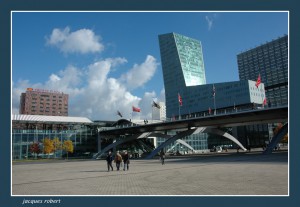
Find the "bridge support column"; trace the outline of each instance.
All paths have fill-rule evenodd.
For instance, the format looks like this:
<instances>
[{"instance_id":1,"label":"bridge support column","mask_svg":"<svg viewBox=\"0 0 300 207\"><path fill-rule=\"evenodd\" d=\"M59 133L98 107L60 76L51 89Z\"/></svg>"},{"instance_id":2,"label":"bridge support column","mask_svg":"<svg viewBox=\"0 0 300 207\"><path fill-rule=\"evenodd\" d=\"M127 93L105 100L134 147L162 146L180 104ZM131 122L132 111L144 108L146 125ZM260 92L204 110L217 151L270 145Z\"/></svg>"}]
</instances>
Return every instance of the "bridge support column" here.
<instances>
[{"instance_id":1,"label":"bridge support column","mask_svg":"<svg viewBox=\"0 0 300 207\"><path fill-rule=\"evenodd\" d=\"M235 143L245 151L247 150L237 139L228 133L223 131L216 128L206 128L204 131L204 133L209 133L219 135L231 140L232 141Z\"/></svg>"},{"instance_id":2,"label":"bridge support column","mask_svg":"<svg viewBox=\"0 0 300 207\"><path fill-rule=\"evenodd\" d=\"M98 142L98 146L97 144L98 153L101 149L101 137L99 133L98 134L97 140Z\"/></svg>"},{"instance_id":3,"label":"bridge support column","mask_svg":"<svg viewBox=\"0 0 300 207\"><path fill-rule=\"evenodd\" d=\"M176 135L171 137L154 150L154 151L147 156L146 159L150 159L154 157L156 154L160 152L160 150L172 143L186 136L188 136L192 134L203 133L209 133L219 135L231 140L239 146L245 151L246 151L246 148L234 137L226 132L220 130L216 128L212 128L200 127L201 128L196 128L187 130L180 133ZM182 142L181 144L183 144Z\"/></svg>"},{"instance_id":4,"label":"bridge support column","mask_svg":"<svg viewBox=\"0 0 300 207\"><path fill-rule=\"evenodd\" d=\"M283 138L288 132L288 123L286 124L278 131L277 135L274 136L268 146L263 153L264 154L268 154L272 153L273 149L275 148L279 141L281 141Z\"/></svg>"},{"instance_id":5,"label":"bridge support column","mask_svg":"<svg viewBox=\"0 0 300 207\"><path fill-rule=\"evenodd\" d=\"M146 157L146 159L150 159L152 158L158 153L166 146L183 137L202 132L205 128L201 127L201 128L188 129L188 130L181 132L176 135L171 137L163 143L153 151Z\"/></svg>"},{"instance_id":6,"label":"bridge support column","mask_svg":"<svg viewBox=\"0 0 300 207\"><path fill-rule=\"evenodd\" d=\"M171 150L176 146L179 144L181 144L192 150L194 152L195 152L194 148L187 143L183 140L181 139L176 140L177 143L171 148L167 151L167 152Z\"/></svg>"},{"instance_id":7,"label":"bridge support column","mask_svg":"<svg viewBox=\"0 0 300 207\"><path fill-rule=\"evenodd\" d=\"M139 133L141 134L137 134L129 137L122 138L118 140L115 139L116 141L106 147L102 150L100 151L95 155L92 157L95 159L106 153L111 149L114 149L115 150L117 146L124 143L135 139L147 137L150 134L148 133Z\"/></svg>"}]
</instances>

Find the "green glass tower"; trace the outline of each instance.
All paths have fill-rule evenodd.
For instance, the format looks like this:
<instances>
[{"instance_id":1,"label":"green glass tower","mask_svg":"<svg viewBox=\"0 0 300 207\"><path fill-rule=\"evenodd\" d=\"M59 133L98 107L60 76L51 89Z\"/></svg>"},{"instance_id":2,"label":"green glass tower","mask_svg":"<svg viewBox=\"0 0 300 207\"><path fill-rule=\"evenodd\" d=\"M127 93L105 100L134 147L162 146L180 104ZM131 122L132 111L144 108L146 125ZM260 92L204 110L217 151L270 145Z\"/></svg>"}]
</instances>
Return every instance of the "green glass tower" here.
<instances>
[{"instance_id":1,"label":"green glass tower","mask_svg":"<svg viewBox=\"0 0 300 207\"><path fill-rule=\"evenodd\" d=\"M164 34L159 36L159 41L161 52L161 56L168 56L177 57L170 59L166 58L162 58L162 65L166 72L171 71L175 71L172 69L174 66L182 72L185 86L193 86L202 85L206 84L205 71L202 51L202 47L200 41L178 34L174 33L170 33L168 34Z\"/></svg>"},{"instance_id":2,"label":"green glass tower","mask_svg":"<svg viewBox=\"0 0 300 207\"><path fill-rule=\"evenodd\" d=\"M205 85L206 81L202 49L200 41L179 34L173 33L159 35L159 41L163 73L165 89L166 101L167 99L166 106L169 110L167 110L167 117L173 116L174 112L170 112L176 110L176 105L177 101L176 98L178 94L184 93L182 90L190 86L194 86Z\"/></svg>"},{"instance_id":3,"label":"green glass tower","mask_svg":"<svg viewBox=\"0 0 300 207\"><path fill-rule=\"evenodd\" d=\"M159 42L163 75L164 81L166 104L166 115L168 118L175 117L182 117L182 118L193 115L206 113L209 109L214 109L216 113L216 109L229 109L236 106L245 107L251 103L262 104L265 96L264 89L264 84L262 83L260 88L255 87L255 81L246 80L240 81L206 84L205 70L203 58L202 47L200 41L175 33L169 33L160 35L159 36Z\"/></svg>"}]
</instances>

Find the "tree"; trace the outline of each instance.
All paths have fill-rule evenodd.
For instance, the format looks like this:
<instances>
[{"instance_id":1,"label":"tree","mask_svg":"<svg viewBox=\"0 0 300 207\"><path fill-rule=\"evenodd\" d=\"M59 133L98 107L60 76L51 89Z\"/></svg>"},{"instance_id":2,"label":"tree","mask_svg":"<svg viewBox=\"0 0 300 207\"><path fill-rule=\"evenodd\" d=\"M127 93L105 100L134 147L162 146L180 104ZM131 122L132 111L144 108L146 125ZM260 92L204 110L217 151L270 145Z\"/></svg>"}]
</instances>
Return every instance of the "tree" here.
<instances>
[{"instance_id":1,"label":"tree","mask_svg":"<svg viewBox=\"0 0 300 207\"><path fill-rule=\"evenodd\" d=\"M45 138L43 142L44 148L44 150L43 150L46 155L47 153L49 158L49 154L52 152L53 152L54 147L53 145L53 141L51 139L47 138Z\"/></svg>"},{"instance_id":2,"label":"tree","mask_svg":"<svg viewBox=\"0 0 300 207\"><path fill-rule=\"evenodd\" d=\"M67 153L67 158L68 160L68 155L69 151L71 153L73 153L74 148L73 145L72 141L70 140L65 140L63 144L63 151L64 149Z\"/></svg>"},{"instance_id":3,"label":"tree","mask_svg":"<svg viewBox=\"0 0 300 207\"><path fill-rule=\"evenodd\" d=\"M56 157L56 154L55 154L57 150L61 150L62 148L62 144L60 140L58 139L60 138L55 137L53 140L53 145L54 149L53 147L54 156Z\"/></svg>"},{"instance_id":4,"label":"tree","mask_svg":"<svg viewBox=\"0 0 300 207\"><path fill-rule=\"evenodd\" d=\"M33 154L35 154L35 158L37 158L37 156L41 151L40 147L38 142L36 143L34 143L30 145L30 152Z\"/></svg>"},{"instance_id":5,"label":"tree","mask_svg":"<svg viewBox=\"0 0 300 207\"><path fill-rule=\"evenodd\" d=\"M287 143L288 143L288 134L287 134L283 137L282 142Z\"/></svg>"},{"instance_id":6,"label":"tree","mask_svg":"<svg viewBox=\"0 0 300 207\"><path fill-rule=\"evenodd\" d=\"M280 122L274 130L273 131L275 137L283 126L282 122L281 124ZM283 137L282 142L283 142L287 143L288 141L288 134L287 134Z\"/></svg>"},{"instance_id":7,"label":"tree","mask_svg":"<svg viewBox=\"0 0 300 207\"><path fill-rule=\"evenodd\" d=\"M279 131L282 127L283 126L282 123L279 123L275 129L273 131L275 137L277 135Z\"/></svg>"}]
</instances>

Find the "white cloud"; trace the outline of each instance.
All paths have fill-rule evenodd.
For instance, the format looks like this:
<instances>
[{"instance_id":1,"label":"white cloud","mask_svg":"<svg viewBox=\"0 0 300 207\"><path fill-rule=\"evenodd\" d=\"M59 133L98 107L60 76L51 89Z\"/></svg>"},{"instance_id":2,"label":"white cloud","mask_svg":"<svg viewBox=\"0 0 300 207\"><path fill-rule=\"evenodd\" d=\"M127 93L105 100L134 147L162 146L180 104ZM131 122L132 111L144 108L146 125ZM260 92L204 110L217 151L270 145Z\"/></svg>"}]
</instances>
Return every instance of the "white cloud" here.
<instances>
[{"instance_id":1,"label":"white cloud","mask_svg":"<svg viewBox=\"0 0 300 207\"><path fill-rule=\"evenodd\" d=\"M51 33L50 37L46 37L47 44L50 45L54 46L58 48L64 53L78 53L82 54L99 52L103 51L104 47L102 43L99 41L101 40L100 36L95 35L95 34L92 30L86 29L81 29L70 33L70 29L71 28L67 27L64 29L59 29L57 28L53 29L52 33Z\"/></svg>"},{"instance_id":2,"label":"white cloud","mask_svg":"<svg viewBox=\"0 0 300 207\"><path fill-rule=\"evenodd\" d=\"M164 102L165 102L165 89L163 88L160 93L159 100L157 101Z\"/></svg>"},{"instance_id":3,"label":"white cloud","mask_svg":"<svg viewBox=\"0 0 300 207\"><path fill-rule=\"evenodd\" d=\"M120 80L130 89L134 89L142 86L152 78L156 71L158 64L156 60L153 56L149 55L146 58L145 62L139 65L137 64L134 65L132 69L128 72L126 74L122 75Z\"/></svg>"},{"instance_id":4,"label":"white cloud","mask_svg":"<svg viewBox=\"0 0 300 207\"><path fill-rule=\"evenodd\" d=\"M137 117L140 119L146 119L150 120L152 116L152 102L155 97L156 99L156 94L153 90L152 92L145 92L143 97L139 104L139 105L141 108L141 113L136 113Z\"/></svg>"},{"instance_id":5,"label":"white cloud","mask_svg":"<svg viewBox=\"0 0 300 207\"><path fill-rule=\"evenodd\" d=\"M207 16L205 16L205 18L207 22L208 26L208 30L210 31L213 25L213 18L211 18Z\"/></svg>"},{"instance_id":6,"label":"white cloud","mask_svg":"<svg viewBox=\"0 0 300 207\"><path fill-rule=\"evenodd\" d=\"M208 31L209 31L213 28L215 20L219 17L219 14L215 13L211 13L210 15L206 15L205 17L208 27Z\"/></svg>"},{"instance_id":7,"label":"white cloud","mask_svg":"<svg viewBox=\"0 0 300 207\"><path fill-rule=\"evenodd\" d=\"M132 106L137 106L142 109L142 113L136 113L134 118L151 119L151 107L152 99L156 96L155 92L146 92L143 97L139 97L132 94L131 88L135 88L144 84L153 76L157 66L156 60L151 56L147 56L146 61L138 65L134 65L130 71L119 78L110 77L110 73L114 68L127 62L126 58L110 58L95 62L83 69L80 69L70 65L57 73L51 74L45 83L31 83L27 80L21 80L13 84L12 94L13 102L13 113L18 113L20 96L28 87L62 91L63 92L69 94L69 116L80 116L87 117L93 120L115 120L119 118L116 114L118 109L124 116L124 118L131 118ZM124 81L121 77L128 77L131 72L139 75L135 78L141 78L142 74L144 74L148 77L143 77L143 81L138 81L132 84L129 83L129 78Z\"/></svg>"}]
</instances>

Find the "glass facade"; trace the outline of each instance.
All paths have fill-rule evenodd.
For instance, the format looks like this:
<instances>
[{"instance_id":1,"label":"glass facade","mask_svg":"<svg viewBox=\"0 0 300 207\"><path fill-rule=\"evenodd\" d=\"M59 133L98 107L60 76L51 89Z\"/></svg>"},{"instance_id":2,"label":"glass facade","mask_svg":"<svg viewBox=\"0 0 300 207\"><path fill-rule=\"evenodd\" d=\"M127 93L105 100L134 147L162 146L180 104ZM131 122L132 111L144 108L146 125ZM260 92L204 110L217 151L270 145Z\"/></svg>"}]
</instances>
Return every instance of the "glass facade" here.
<instances>
[{"instance_id":1,"label":"glass facade","mask_svg":"<svg viewBox=\"0 0 300 207\"><path fill-rule=\"evenodd\" d=\"M174 38L176 46L178 53L179 59L181 66L186 86L193 86L206 84L205 73L201 43L197 40L178 34L173 33Z\"/></svg>"},{"instance_id":2,"label":"glass facade","mask_svg":"<svg viewBox=\"0 0 300 207\"><path fill-rule=\"evenodd\" d=\"M208 134L204 133L197 133L199 134L195 134L182 138L183 142L184 141L192 147L196 152L205 151L208 149ZM175 142L166 147L165 150L167 152L171 152L171 151L175 152L179 151L181 153L187 152L190 153L191 151L192 150L182 144L177 144L179 143ZM164 143L167 140L164 138L157 138L156 142L158 146ZM175 131L171 131L167 133L170 135L175 135L176 133Z\"/></svg>"},{"instance_id":3,"label":"glass facade","mask_svg":"<svg viewBox=\"0 0 300 207\"><path fill-rule=\"evenodd\" d=\"M187 86L194 86L204 84L206 83L201 43L198 41L178 34L172 33L167 34L159 35L159 42L164 82L166 100L166 113L168 118L172 117L174 113L174 109L178 103L177 99L178 95L183 93L182 90ZM178 106L176 112L175 114L178 114Z\"/></svg>"},{"instance_id":4,"label":"glass facade","mask_svg":"<svg viewBox=\"0 0 300 207\"><path fill-rule=\"evenodd\" d=\"M197 116L204 116L210 114L212 110L215 114L231 112L235 110L252 107L254 103L257 104L262 104L265 97L265 91L263 82L259 87L255 87L255 81L246 80L212 84L206 84L205 72L202 48L200 41L175 33L159 34L159 42L164 81L166 104L166 114L167 118L185 118ZM197 150L208 149L207 134L199 134L197 135L189 136L185 138L186 142ZM182 105L179 104L179 96L181 97Z\"/></svg>"},{"instance_id":5,"label":"glass facade","mask_svg":"<svg viewBox=\"0 0 300 207\"><path fill-rule=\"evenodd\" d=\"M255 88L255 81L250 81L246 80L240 81L211 84L206 84L203 56L201 43L197 40L174 33L169 33L167 34L159 35L159 42L164 81L166 102L166 118L191 116L206 112L210 109L223 109L232 108L235 106L239 106L246 105L251 103L262 104L265 95L264 84L261 84L259 88ZM179 106L178 93L182 99L182 106ZM215 88L215 96L213 96L213 88Z\"/></svg>"},{"instance_id":6,"label":"glass facade","mask_svg":"<svg viewBox=\"0 0 300 207\"><path fill-rule=\"evenodd\" d=\"M284 36L261 45L260 46L241 53L237 55L237 60L240 80L256 80L260 73L261 80L265 85L267 103L269 107L284 105L288 105L288 35ZM266 124L264 125L255 125L240 127L237 130L239 137L244 137L243 143L246 143L251 146L255 146L264 145L269 142L273 136L273 132L274 124Z\"/></svg>"},{"instance_id":7,"label":"glass facade","mask_svg":"<svg viewBox=\"0 0 300 207\"><path fill-rule=\"evenodd\" d=\"M261 77L261 81L265 84L266 96L268 101L271 106L285 105L288 104L288 36L286 35L284 36L272 41L255 48L239 54L237 56L239 75L240 80L256 80L259 73Z\"/></svg>"},{"instance_id":8,"label":"glass facade","mask_svg":"<svg viewBox=\"0 0 300 207\"><path fill-rule=\"evenodd\" d=\"M79 154L90 152L97 152L97 144L96 134L91 130L86 127L88 126L83 126L79 129L75 130L46 130L26 129L28 130L20 129L12 129L12 160L19 159L25 159L30 158L35 156L30 152L30 146L34 143L39 143L39 147L42 152L37 156L45 158L46 157L59 158L63 156L64 152L61 150L56 151L56 152L49 155L43 154L43 141L47 138L52 140L57 137L62 144L66 140L71 140L74 146L74 153Z\"/></svg>"},{"instance_id":9,"label":"glass facade","mask_svg":"<svg viewBox=\"0 0 300 207\"><path fill-rule=\"evenodd\" d=\"M12 159L16 160L48 158L56 158L60 159L66 157L67 153L61 149L55 150L48 154L44 153L44 141L47 139L53 140L58 139L61 144L67 140L71 140L74 148L74 152L68 154L68 158L79 158L83 159L85 158L89 159L101 149L103 149L114 142L114 141L125 137L100 137L98 133L99 130L111 128L115 122L107 121L95 121L92 123L79 123L73 124L69 123L59 123L53 124L53 122L37 121L33 122L29 120L15 121L13 119L12 140ZM138 139L136 140L130 141L117 146L115 150L126 150L132 154L139 152L141 153L150 152L154 149L153 143L150 142L150 139ZM31 151L32 144L38 144L40 152L37 154ZM49 125L53 129L49 130L43 129L43 125Z\"/></svg>"}]
</instances>

